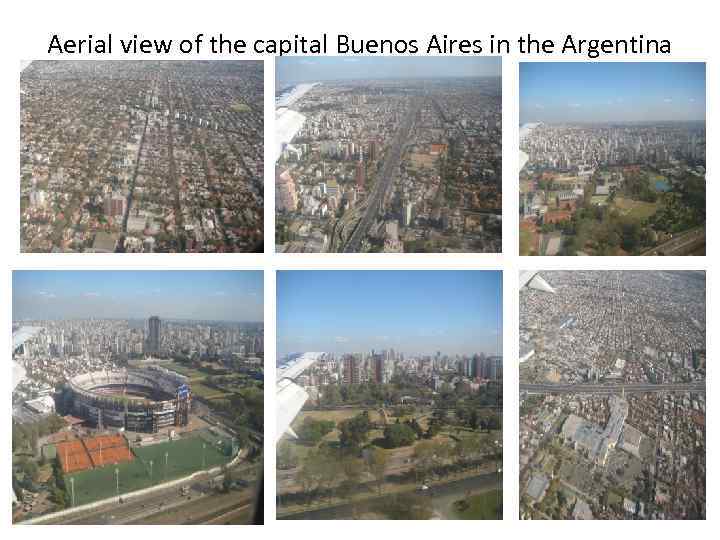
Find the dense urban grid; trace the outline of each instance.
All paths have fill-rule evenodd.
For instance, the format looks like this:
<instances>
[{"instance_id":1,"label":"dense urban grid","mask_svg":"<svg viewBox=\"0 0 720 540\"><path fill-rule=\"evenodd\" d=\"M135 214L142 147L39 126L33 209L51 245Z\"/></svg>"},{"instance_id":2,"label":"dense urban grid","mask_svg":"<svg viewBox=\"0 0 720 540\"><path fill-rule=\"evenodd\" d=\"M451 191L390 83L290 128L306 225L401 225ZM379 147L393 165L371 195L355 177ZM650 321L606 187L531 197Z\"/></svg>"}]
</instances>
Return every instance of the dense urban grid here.
<instances>
[{"instance_id":1,"label":"dense urban grid","mask_svg":"<svg viewBox=\"0 0 720 540\"><path fill-rule=\"evenodd\" d=\"M521 158L520 191L520 255L689 255L705 254L705 185L706 142L704 122L648 122L641 123L552 124L538 123L522 125L520 137Z\"/></svg>"},{"instance_id":2,"label":"dense urban grid","mask_svg":"<svg viewBox=\"0 0 720 540\"><path fill-rule=\"evenodd\" d=\"M263 324L214 321L168 320L153 316L148 319L26 320L13 322L13 521L18 522L118 524L129 523L228 523L248 521L251 511L248 504L254 499L254 481L261 463L263 432Z\"/></svg>"},{"instance_id":3,"label":"dense urban grid","mask_svg":"<svg viewBox=\"0 0 720 540\"><path fill-rule=\"evenodd\" d=\"M658 271L549 271L541 273L555 292L528 287L520 291L520 516L529 519L704 519L706 514L706 377L705 273L697 271L662 272Z\"/></svg>"},{"instance_id":4,"label":"dense urban grid","mask_svg":"<svg viewBox=\"0 0 720 540\"><path fill-rule=\"evenodd\" d=\"M391 349L353 354L307 353L283 358L279 367L303 360L306 355L314 355L316 361L293 380L310 396L288 432L279 442L277 490L278 517L289 519L501 519L502 513L502 358L498 356L429 354L409 355Z\"/></svg>"},{"instance_id":5,"label":"dense urban grid","mask_svg":"<svg viewBox=\"0 0 720 540\"><path fill-rule=\"evenodd\" d=\"M35 61L21 73L21 225L21 251L34 252L262 252L263 241L263 62L135 61Z\"/></svg>"},{"instance_id":6,"label":"dense urban grid","mask_svg":"<svg viewBox=\"0 0 720 540\"><path fill-rule=\"evenodd\" d=\"M355 80L297 85L281 88L277 97L276 248L283 252L500 252L501 242L501 78L463 78Z\"/></svg>"}]
</instances>

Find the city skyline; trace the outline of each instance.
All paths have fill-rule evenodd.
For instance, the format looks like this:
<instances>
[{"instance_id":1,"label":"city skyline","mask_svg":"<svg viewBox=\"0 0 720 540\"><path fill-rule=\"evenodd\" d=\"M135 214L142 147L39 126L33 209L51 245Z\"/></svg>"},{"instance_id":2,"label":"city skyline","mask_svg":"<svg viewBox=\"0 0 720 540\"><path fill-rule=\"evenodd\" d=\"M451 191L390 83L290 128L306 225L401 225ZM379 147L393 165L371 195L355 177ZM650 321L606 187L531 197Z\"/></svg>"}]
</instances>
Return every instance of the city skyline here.
<instances>
[{"instance_id":1,"label":"city skyline","mask_svg":"<svg viewBox=\"0 0 720 540\"><path fill-rule=\"evenodd\" d=\"M144 319L154 315L164 319L206 320L244 322L263 322L263 273L259 271L70 271L20 270L13 272L13 294L12 298L13 320L89 319Z\"/></svg>"},{"instance_id":2,"label":"city skyline","mask_svg":"<svg viewBox=\"0 0 720 540\"><path fill-rule=\"evenodd\" d=\"M610 62L606 63L554 62L520 63L520 124L531 122L562 123L609 122L705 121L706 112L705 63L697 62Z\"/></svg>"},{"instance_id":3,"label":"city skyline","mask_svg":"<svg viewBox=\"0 0 720 540\"><path fill-rule=\"evenodd\" d=\"M430 56L414 57L374 57L352 56L311 57L303 56L277 58L276 67L276 89L280 90L283 85L305 82L322 81L334 81L364 79L439 78L456 77L501 77L501 57L434 57Z\"/></svg>"},{"instance_id":4,"label":"city skyline","mask_svg":"<svg viewBox=\"0 0 720 540\"><path fill-rule=\"evenodd\" d=\"M278 357L294 352L317 351L338 353L361 352L393 348L407 354L433 354L437 351L447 354L502 354L502 272L489 271L279 271L277 277L277 333ZM436 316L431 315L438 310L443 310Z\"/></svg>"}]
</instances>

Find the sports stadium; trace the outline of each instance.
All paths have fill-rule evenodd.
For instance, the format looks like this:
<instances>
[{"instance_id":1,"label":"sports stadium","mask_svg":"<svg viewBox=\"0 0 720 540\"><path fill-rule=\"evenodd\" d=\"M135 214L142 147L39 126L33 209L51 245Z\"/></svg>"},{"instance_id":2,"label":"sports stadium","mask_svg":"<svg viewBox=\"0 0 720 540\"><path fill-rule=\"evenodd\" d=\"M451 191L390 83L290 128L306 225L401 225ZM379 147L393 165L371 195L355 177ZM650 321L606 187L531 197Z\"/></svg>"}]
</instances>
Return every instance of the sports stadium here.
<instances>
[{"instance_id":1,"label":"sports stadium","mask_svg":"<svg viewBox=\"0 0 720 540\"><path fill-rule=\"evenodd\" d=\"M187 425L191 402L191 395L187 377L158 366L152 366L146 368L98 371L78 375L68 381L67 386L72 403L73 414L101 430L110 427L134 432L155 433L166 427Z\"/></svg>"}]
</instances>

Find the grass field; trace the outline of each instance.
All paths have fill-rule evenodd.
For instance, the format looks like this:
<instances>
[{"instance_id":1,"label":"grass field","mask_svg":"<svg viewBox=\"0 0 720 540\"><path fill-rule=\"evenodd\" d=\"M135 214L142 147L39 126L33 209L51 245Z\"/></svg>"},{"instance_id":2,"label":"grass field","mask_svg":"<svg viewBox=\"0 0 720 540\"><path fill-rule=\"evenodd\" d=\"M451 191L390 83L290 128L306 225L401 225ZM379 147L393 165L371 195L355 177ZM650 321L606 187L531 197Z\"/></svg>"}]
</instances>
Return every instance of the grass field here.
<instances>
[{"instance_id":1,"label":"grass field","mask_svg":"<svg viewBox=\"0 0 720 540\"><path fill-rule=\"evenodd\" d=\"M467 500L469 506L461 510L456 507L453 510L454 515L452 517L463 520L489 520L498 519L498 513L502 505L502 490L492 490L480 494L471 496Z\"/></svg>"},{"instance_id":2,"label":"grass field","mask_svg":"<svg viewBox=\"0 0 720 540\"><path fill-rule=\"evenodd\" d=\"M195 380L204 380L208 375L201 371L188 367L176 362L174 362L166 367L167 368L178 373L187 377L192 381Z\"/></svg>"},{"instance_id":3,"label":"grass field","mask_svg":"<svg viewBox=\"0 0 720 540\"><path fill-rule=\"evenodd\" d=\"M216 399L222 399L228 397L230 394L221 390L211 387L201 383L192 383L191 388L193 395L205 399L209 400Z\"/></svg>"},{"instance_id":4,"label":"grass field","mask_svg":"<svg viewBox=\"0 0 720 540\"><path fill-rule=\"evenodd\" d=\"M656 212L658 208L658 203L652 203L634 200L622 197L617 197L614 202L615 207L624 215L632 217L640 220L648 218Z\"/></svg>"},{"instance_id":5,"label":"grass field","mask_svg":"<svg viewBox=\"0 0 720 540\"><path fill-rule=\"evenodd\" d=\"M224 455L213 446L200 437L190 437L169 442L133 449L136 459L131 462L117 464L120 495L185 476L203 469L203 452L206 469L228 462L232 457ZM66 476L66 485L70 488L70 478L74 479L75 497L75 505L85 504L116 495L115 466L111 465ZM150 461L153 462L151 479L150 472ZM166 470L164 457L168 454Z\"/></svg>"}]
</instances>

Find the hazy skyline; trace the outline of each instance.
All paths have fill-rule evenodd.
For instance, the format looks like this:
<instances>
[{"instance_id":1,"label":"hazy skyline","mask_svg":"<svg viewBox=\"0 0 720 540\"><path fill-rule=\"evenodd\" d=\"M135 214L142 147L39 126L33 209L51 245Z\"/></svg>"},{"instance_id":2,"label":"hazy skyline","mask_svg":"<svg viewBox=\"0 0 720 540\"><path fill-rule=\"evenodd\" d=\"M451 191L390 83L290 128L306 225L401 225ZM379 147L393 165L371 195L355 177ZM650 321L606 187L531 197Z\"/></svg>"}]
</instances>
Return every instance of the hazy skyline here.
<instances>
[{"instance_id":1,"label":"hazy skyline","mask_svg":"<svg viewBox=\"0 0 720 540\"><path fill-rule=\"evenodd\" d=\"M557 123L588 122L700 121L704 121L706 114L705 64L697 62L692 63L672 62L582 62L522 62L520 66L520 123L537 122Z\"/></svg>"},{"instance_id":2,"label":"hazy skyline","mask_svg":"<svg viewBox=\"0 0 720 540\"><path fill-rule=\"evenodd\" d=\"M294 352L315 351L341 353L388 349L414 354L433 354L437 351L449 354L502 354L502 276L500 271L280 271L277 275L277 335L278 357Z\"/></svg>"},{"instance_id":3,"label":"hazy skyline","mask_svg":"<svg viewBox=\"0 0 720 540\"><path fill-rule=\"evenodd\" d=\"M20 270L13 272L12 308L14 321L32 319L75 319L100 318L141 319L154 315L168 319L186 319L249 322L263 322L263 271L66 271Z\"/></svg>"},{"instance_id":4,"label":"hazy skyline","mask_svg":"<svg viewBox=\"0 0 720 540\"><path fill-rule=\"evenodd\" d=\"M359 79L387 79L451 77L501 77L501 57L444 57L422 56L405 57L331 56L325 57L303 56L287 56L276 59L276 89L280 90L285 85L303 82L332 81Z\"/></svg>"}]
</instances>

